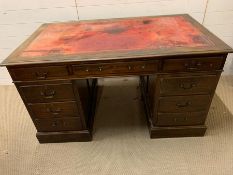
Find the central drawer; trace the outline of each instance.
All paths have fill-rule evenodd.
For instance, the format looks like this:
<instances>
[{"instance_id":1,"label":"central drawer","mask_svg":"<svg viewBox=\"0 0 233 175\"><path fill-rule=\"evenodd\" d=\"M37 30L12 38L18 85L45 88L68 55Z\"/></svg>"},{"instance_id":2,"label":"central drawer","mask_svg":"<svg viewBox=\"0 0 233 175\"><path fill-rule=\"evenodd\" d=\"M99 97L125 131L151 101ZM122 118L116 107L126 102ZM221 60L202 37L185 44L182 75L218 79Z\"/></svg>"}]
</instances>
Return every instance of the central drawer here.
<instances>
[{"instance_id":1,"label":"central drawer","mask_svg":"<svg viewBox=\"0 0 233 175\"><path fill-rule=\"evenodd\" d=\"M159 104L158 108L159 112L169 113L170 112L188 112L203 111L207 110L208 107L211 101L210 95L195 95L191 96L180 96L164 97L160 97L159 100Z\"/></svg>"},{"instance_id":2,"label":"central drawer","mask_svg":"<svg viewBox=\"0 0 233 175\"><path fill-rule=\"evenodd\" d=\"M30 104L28 105L30 108L32 112L34 117L37 118L46 118L63 117L72 117L76 116L80 117L81 116L77 106L76 102L72 101L73 102L64 102L46 103L42 103Z\"/></svg>"},{"instance_id":3,"label":"central drawer","mask_svg":"<svg viewBox=\"0 0 233 175\"><path fill-rule=\"evenodd\" d=\"M74 74L80 76L78 77L99 76L118 75L122 74L125 75L130 75L145 74L149 74L158 72L159 61L157 60L153 61L145 61L125 62L110 63L96 64L76 65L71 66L73 67Z\"/></svg>"},{"instance_id":4,"label":"central drawer","mask_svg":"<svg viewBox=\"0 0 233 175\"><path fill-rule=\"evenodd\" d=\"M49 118L43 119L35 119L35 125L37 129L39 132L54 131L69 131L78 130L82 130L82 123L80 118L78 117L74 117L76 118L64 118L48 119Z\"/></svg>"},{"instance_id":5,"label":"central drawer","mask_svg":"<svg viewBox=\"0 0 233 175\"><path fill-rule=\"evenodd\" d=\"M53 102L66 101L70 101L75 100L72 84L70 83L66 84L53 84L26 86L20 86L20 89L23 95L28 103Z\"/></svg>"}]
</instances>

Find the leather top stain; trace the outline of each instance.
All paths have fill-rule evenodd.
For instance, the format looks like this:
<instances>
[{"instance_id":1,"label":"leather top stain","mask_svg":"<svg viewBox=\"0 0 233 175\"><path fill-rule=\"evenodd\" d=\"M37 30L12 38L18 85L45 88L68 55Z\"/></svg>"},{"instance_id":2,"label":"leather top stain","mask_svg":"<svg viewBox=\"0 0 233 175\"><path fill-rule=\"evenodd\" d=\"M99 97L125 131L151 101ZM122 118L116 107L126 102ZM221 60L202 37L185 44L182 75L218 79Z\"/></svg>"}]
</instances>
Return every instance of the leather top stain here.
<instances>
[{"instance_id":1,"label":"leather top stain","mask_svg":"<svg viewBox=\"0 0 233 175\"><path fill-rule=\"evenodd\" d=\"M143 18L121 19L109 21L110 20L102 20L94 22L70 23L49 24L20 54L20 56L25 57L60 55L83 54L110 52L133 51L148 50L165 49L181 47L195 48L198 47L207 47L214 44L194 26L182 16L163 16L165 17Z\"/></svg>"}]
</instances>

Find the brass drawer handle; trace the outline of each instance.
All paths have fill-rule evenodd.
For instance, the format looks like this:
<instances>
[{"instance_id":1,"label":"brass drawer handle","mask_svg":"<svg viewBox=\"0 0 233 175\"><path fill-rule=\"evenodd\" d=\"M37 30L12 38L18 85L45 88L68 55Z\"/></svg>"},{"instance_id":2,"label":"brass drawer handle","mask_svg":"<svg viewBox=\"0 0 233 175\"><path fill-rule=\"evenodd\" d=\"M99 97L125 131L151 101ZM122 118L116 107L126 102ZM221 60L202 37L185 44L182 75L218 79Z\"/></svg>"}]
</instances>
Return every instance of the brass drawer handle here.
<instances>
[{"instance_id":1,"label":"brass drawer handle","mask_svg":"<svg viewBox=\"0 0 233 175\"><path fill-rule=\"evenodd\" d=\"M89 72L89 69L87 68L84 70L87 72Z\"/></svg>"},{"instance_id":2,"label":"brass drawer handle","mask_svg":"<svg viewBox=\"0 0 233 175\"><path fill-rule=\"evenodd\" d=\"M184 63L186 64L184 65L186 68L186 69L191 71L194 70L199 70L201 65L203 65L199 62L193 65L193 64Z\"/></svg>"},{"instance_id":3,"label":"brass drawer handle","mask_svg":"<svg viewBox=\"0 0 233 175\"><path fill-rule=\"evenodd\" d=\"M99 68L98 66L99 71L102 71L103 67L101 65Z\"/></svg>"},{"instance_id":4,"label":"brass drawer handle","mask_svg":"<svg viewBox=\"0 0 233 175\"><path fill-rule=\"evenodd\" d=\"M188 67L185 69L192 70L190 71L194 70L198 70L200 68L196 67Z\"/></svg>"},{"instance_id":5,"label":"brass drawer handle","mask_svg":"<svg viewBox=\"0 0 233 175\"><path fill-rule=\"evenodd\" d=\"M54 114L52 115L56 115L60 114L61 110L60 108L55 109L49 108L47 108L47 110L48 112Z\"/></svg>"},{"instance_id":6,"label":"brass drawer handle","mask_svg":"<svg viewBox=\"0 0 233 175\"><path fill-rule=\"evenodd\" d=\"M35 75L38 80L43 80L47 78L48 74L48 72L41 72L43 73L39 72L35 72Z\"/></svg>"},{"instance_id":7,"label":"brass drawer handle","mask_svg":"<svg viewBox=\"0 0 233 175\"><path fill-rule=\"evenodd\" d=\"M131 70L133 68L130 66L128 66L128 70Z\"/></svg>"},{"instance_id":8,"label":"brass drawer handle","mask_svg":"<svg viewBox=\"0 0 233 175\"><path fill-rule=\"evenodd\" d=\"M142 65L141 68L144 69L145 69L145 65Z\"/></svg>"},{"instance_id":9,"label":"brass drawer handle","mask_svg":"<svg viewBox=\"0 0 233 175\"><path fill-rule=\"evenodd\" d=\"M182 83L178 86L181 88L185 90L192 89L192 88L197 86L197 84L196 83L184 84L186 83Z\"/></svg>"},{"instance_id":10,"label":"brass drawer handle","mask_svg":"<svg viewBox=\"0 0 233 175\"><path fill-rule=\"evenodd\" d=\"M177 122L177 118L175 118L177 117L173 118L174 122ZM187 121L189 119L186 117L185 116L184 121Z\"/></svg>"},{"instance_id":11,"label":"brass drawer handle","mask_svg":"<svg viewBox=\"0 0 233 175\"><path fill-rule=\"evenodd\" d=\"M187 107L192 104L191 103L189 100L188 102L182 103L177 103L176 106L180 108Z\"/></svg>"},{"instance_id":12,"label":"brass drawer handle","mask_svg":"<svg viewBox=\"0 0 233 175\"><path fill-rule=\"evenodd\" d=\"M45 98L48 99L54 98L55 94L55 91L53 90L47 91L49 90L44 90L43 92L42 90L40 94Z\"/></svg>"}]
</instances>

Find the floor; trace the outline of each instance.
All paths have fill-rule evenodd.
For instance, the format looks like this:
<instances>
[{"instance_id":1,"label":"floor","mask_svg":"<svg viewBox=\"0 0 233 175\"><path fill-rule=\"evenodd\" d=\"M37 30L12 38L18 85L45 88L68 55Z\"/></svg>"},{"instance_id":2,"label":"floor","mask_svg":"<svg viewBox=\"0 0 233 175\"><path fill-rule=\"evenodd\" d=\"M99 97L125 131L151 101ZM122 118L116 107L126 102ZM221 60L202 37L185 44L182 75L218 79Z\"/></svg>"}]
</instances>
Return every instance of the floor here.
<instances>
[{"instance_id":1,"label":"floor","mask_svg":"<svg viewBox=\"0 0 233 175\"><path fill-rule=\"evenodd\" d=\"M92 142L83 143L79 142L73 143L43 144L39 144L35 136L36 131L22 102L14 86L0 86L0 175L14 175L18 174L22 175L75 175L124 175L165 175L169 174L186 175L200 175L204 174L217 175L233 175L233 136L233 76L225 76L221 78L208 115L207 122L208 129L205 137L189 138L150 139L148 132L144 113L140 99L137 78L107 79L103 79L104 87L102 97L97 112L95 121L94 138Z\"/></svg>"}]
</instances>

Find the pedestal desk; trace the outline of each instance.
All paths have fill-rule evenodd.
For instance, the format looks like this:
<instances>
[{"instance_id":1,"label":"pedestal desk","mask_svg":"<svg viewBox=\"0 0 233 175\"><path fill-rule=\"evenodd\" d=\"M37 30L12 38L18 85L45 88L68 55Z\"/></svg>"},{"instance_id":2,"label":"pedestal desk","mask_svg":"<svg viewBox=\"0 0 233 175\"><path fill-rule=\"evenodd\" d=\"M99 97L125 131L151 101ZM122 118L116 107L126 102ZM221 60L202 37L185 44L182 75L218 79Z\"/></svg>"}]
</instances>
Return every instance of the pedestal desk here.
<instances>
[{"instance_id":1,"label":"pedestal desk","mask_svg":"<svg viewBox=\"0 0 233 175\"><path fill-rule=\"evenodd\" d=\"M203 136L206 130L205 121L214 93L228 53L233 50L187 14L165 16L99 20L72 22L44 24L6 59L1 65L6 66L38 132L36 135L40 143L53 142L82 141L90 141L92 137L92 132L98 89L98 77L127 76L140 76L140 85L151 138L197 136Z\"/></svg>"}]
</instances>

